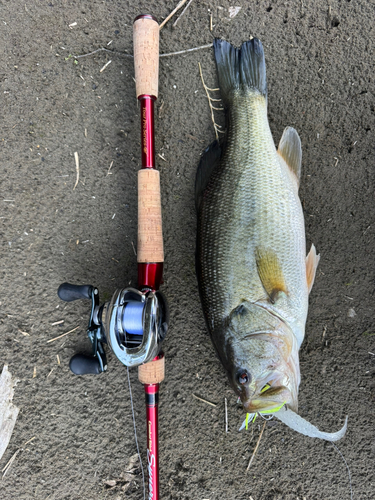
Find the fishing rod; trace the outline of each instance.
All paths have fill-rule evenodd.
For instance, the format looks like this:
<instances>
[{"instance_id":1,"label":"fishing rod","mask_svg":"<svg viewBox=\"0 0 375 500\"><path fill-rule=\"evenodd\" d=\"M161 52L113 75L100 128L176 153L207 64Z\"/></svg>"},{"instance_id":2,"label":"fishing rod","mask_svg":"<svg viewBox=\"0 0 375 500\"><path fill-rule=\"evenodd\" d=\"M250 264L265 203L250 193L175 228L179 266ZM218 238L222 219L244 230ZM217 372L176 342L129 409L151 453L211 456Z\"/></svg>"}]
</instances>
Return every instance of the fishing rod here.
<instances>
[{"instance_id":1,"label":"fishing rod","mask_svg":"<svg viewBox=\"0 0 375 500\"><path fill-rule=\"evenodd\" d=\"M162 280L164 256L162 230L160 183L159 173L155 168L154 105L158 95L159 41L159 26L157 21L152 15L140 15L135 18L133 28L135 76L137 97L140 104L141 126L142 167L138 174L138 239L137 252L138 274L138 289L132 288L116 289L110 301L100 304L98 289L91 285L75 285L68 283L61 284L58 290L58 296L63 300L68 302L80 299L91 299L91 311L87 332L93 351L92 356L80 353L73 356L70 361L70 369L75 375L100 374L108 369L104 344L108 344L118 359L127 367L138 367L138 379L144 386L146 401L147 435L147 461L149 492L149 499L159 500L158 419L158 402L159 386L164 378L164 355L160 348L167 332L169 319L167 303L163 295L159 290Z\"/></svg>"}]
</instances>

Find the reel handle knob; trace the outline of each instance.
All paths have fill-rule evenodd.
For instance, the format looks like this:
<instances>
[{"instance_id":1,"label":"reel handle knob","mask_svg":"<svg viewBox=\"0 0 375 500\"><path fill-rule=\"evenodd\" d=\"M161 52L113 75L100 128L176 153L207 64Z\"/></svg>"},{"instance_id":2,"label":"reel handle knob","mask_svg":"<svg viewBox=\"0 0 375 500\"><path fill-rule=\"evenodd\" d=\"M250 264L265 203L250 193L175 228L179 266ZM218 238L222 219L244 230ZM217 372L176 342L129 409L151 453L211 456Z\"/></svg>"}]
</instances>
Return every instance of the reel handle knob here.
<instances>
[{"instance_id":1,"label":"reel handle knob","mask_svg":"<svg viewBox=\"0 0 375 500\"><path fill-rule=\"evenodd\" d=\"M76 285L65 282L59 286L58 290L58 294L59 298L63 300L68 302L73 301L80 299L91 299L94 286L90 285Z\"/></svg>"},{"instance_id":2,"label":"reel handle knob","mask_svg":"<svg viewBox=\"0 0 375 500\"><path fill-rule=\"evenodd\" d=\"M72 372L76 375L97 374L101 373L99 361L97 357L87 355L81 353L74 355L71 359L69 365Z\"/></svg>"}]
</instances>

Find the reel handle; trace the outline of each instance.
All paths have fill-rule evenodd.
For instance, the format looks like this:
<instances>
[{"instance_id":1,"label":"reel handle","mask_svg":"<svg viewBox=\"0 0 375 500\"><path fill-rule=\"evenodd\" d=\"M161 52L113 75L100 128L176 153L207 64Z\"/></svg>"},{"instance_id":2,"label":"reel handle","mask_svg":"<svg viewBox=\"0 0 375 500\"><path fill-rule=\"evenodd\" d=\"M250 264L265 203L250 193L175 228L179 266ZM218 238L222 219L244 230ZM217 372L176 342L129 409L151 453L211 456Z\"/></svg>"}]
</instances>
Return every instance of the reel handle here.
<instances>
[{"instance_id":1,"label":"reel handle","mask_svg":"<svg viewBox=\"0 0 375 500\"><path fill-rule=\"evenodd\" d=\"M99 374L102 372L99 361L97 357L87 355L80 353L78 353L71 358L69 365L71 371L76 375L95 374Z\"/></svg>"},{"instance_id":2,"label":"reel handle","mask_svg":"<svg viewBox=\"0 0 375 500\"><path fill-rule=\"evenodd\" d=\"M76 285L65 282L60 285L57 292L60 299L68 302L77 300L82 299L91 299L94 286L90 285Z\"/></svg>"}]
</instances>

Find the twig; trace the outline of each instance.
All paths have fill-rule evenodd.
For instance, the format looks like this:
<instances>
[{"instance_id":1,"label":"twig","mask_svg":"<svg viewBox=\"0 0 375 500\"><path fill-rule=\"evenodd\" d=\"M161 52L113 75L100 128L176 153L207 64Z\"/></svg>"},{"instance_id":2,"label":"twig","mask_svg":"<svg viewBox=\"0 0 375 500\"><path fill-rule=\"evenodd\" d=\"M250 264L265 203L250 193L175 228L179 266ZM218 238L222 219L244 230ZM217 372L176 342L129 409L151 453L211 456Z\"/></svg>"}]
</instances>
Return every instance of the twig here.
<instances>
[{"instance_id":1,"label":"twig","mask_svg":"<svg viewBox=\"0 0 375 500\"><path fill-rule=\"evenodd\" d=\"M79 159L78 154L76 151L74 154L76 166L76 182L73 189L74 191L77 186L79 181Z\"/></svg>"},{"instance_id":2,"label":"twig","mask_svg":"<svg viewBox=\"0 0 375 500\"><path fill-rule=\"evenodd\" d=\"M192 395L197 399L205 403L214 407L218 406L216 405L218 404L215 404L204 399L199 397L193 393Z\"/></svg>"},{"instance_id":3,"label":"twig","mask_svg":"<svg viewBox=\"0 0 375 500\"><path fill-rule=\"evenodd\" d=\"M211 89L207 87L204 81L203 75L200 63L198 63L199 67L200 74L203 86L205 90L208 100L210 108L211 114L211 118L213 123L216 139L219 140L219 133L225 133L221 131L218 129L222 127L218 125L217 125L215 121L214 112L212 104L212 101L220 101L220 99L214 99L210 97L209 91L216 91L220 89Z\"/></svg>"},{"instance_id":4,"label":"twig","mask_svg":"<svg viewBox=\"0 0 375 500\"><path fill-rule=\"evenodd\" d=\"M189 0L188 4L187 4L182 12L173 25L174 28L178 23L181 18L184 14L192 2L194 0Z\"/></svg>"},{"instance_id":5,"label":"twig","mask_svg":"<svg viewBox=\"0 0 375 500\"><path fill-rule=\"evenodd\" d=\"M49 340L49 341L46 342L49 343L59 339L73 332L79 328L79 326L77 326L77 327L59 336Z\"/></svg>"},{"instance_id":6,"label":"twig","mask_svg":"<svg viewBox=\"0 0 375 500\"><path fill-rule=\"evenodd\" d=\"M159 30L163 29L162 28L177 11L185 4L187 0L181 0L176 7L159 26Z\"/></svg>"},{"instance_id":7,"label":"twig","mask_svg":"<svg viewBox=\"0 0 375 500\"><path fill-rule=\"evenodd\" d=\"M267 422L265 421L263 425L263 427L257 442L250 460L248 465L246 471L249 471L250 468L252 463L255 456L260 443L263 433L264 430Z\"/></svg>"},{"instance_id":8,"label":"twig","mask_svg":"<svg viewBox=\"0 0 375 500\"><path fill-rule=\"evenodd\" d=\"M178 55L185 53L191 52L212 47L212 43L206 45L180 51L163 54L160 54L159 57L167 57L171 56Z\"/></svg>"},{"instance_id":9,"label":"twig","mask_svg":"<svg viewBox=\"0 0 375 500\"><path fill-rule=\"evenodd\" d=\"M118 52L101 47L101 48L96 49L96 50L86 54L78 55L79 56L72 55L73 58L77 59L85 57L92 55L101 51L105 51L110 53L114 53L122 55L126 57L133 57L132 55Z\"/></svg>"},{"instance_id":10,"label":"twig","mask_svg":"<svg viewBox=\"0 0 375 500\"><path fill-rule=\"evenodd\" d=\"M76 56L75 55L71 56L76 59L77 59L90 56L95 54L101 51L105 51L111 53L111 54L120 56L133 58L133 54L128 54L121 52L113 50L111 50L103 48L99 48L94 51ZM159 57L167 57L171 56L178 55L203 49L210 48L212 47L212 43L210 44L209 44L193 48L164 54L159 54Z\"/></svg>"}]
</instances>

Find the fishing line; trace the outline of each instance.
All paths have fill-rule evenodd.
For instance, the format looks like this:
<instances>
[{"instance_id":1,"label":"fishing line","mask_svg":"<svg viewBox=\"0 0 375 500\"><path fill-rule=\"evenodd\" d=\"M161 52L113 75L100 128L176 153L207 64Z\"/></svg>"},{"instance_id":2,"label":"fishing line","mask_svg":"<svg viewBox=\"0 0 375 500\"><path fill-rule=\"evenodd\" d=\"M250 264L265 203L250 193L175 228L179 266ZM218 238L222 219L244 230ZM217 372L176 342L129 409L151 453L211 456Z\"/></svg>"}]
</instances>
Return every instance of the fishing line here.
<instances>
[{"instance_id":1,"label":"fishing line","mask_svg":"<svg viewBox=\"0 0 375 500\"><path fill-rule=\"evenodd\" d=\"M129 390L130 399L132 412L133 424L134 428L135 440L137 451L141 467L142 474L143 490L143 500L147 499L146 498L146 495L145 478L143 465L141 456L139 448L137 434L136 427L135 414L134 410L132 394L130 378L129 371L129 367L127 367L127 374Z\"/></svg>"},{"instance_id":2,"label":"fishing line","mask_svg":"<svg viewBox=\"0 0 375 500\"><path fill-rule=\"evenodd\" d=\"M341 452L337 446L333 443L331 443L340 455L346 466L348 473L350 490L351 500L353 500L353 493L351 477L351 473L348 465L346 460Z\"/></svg>"}]
</instances>

